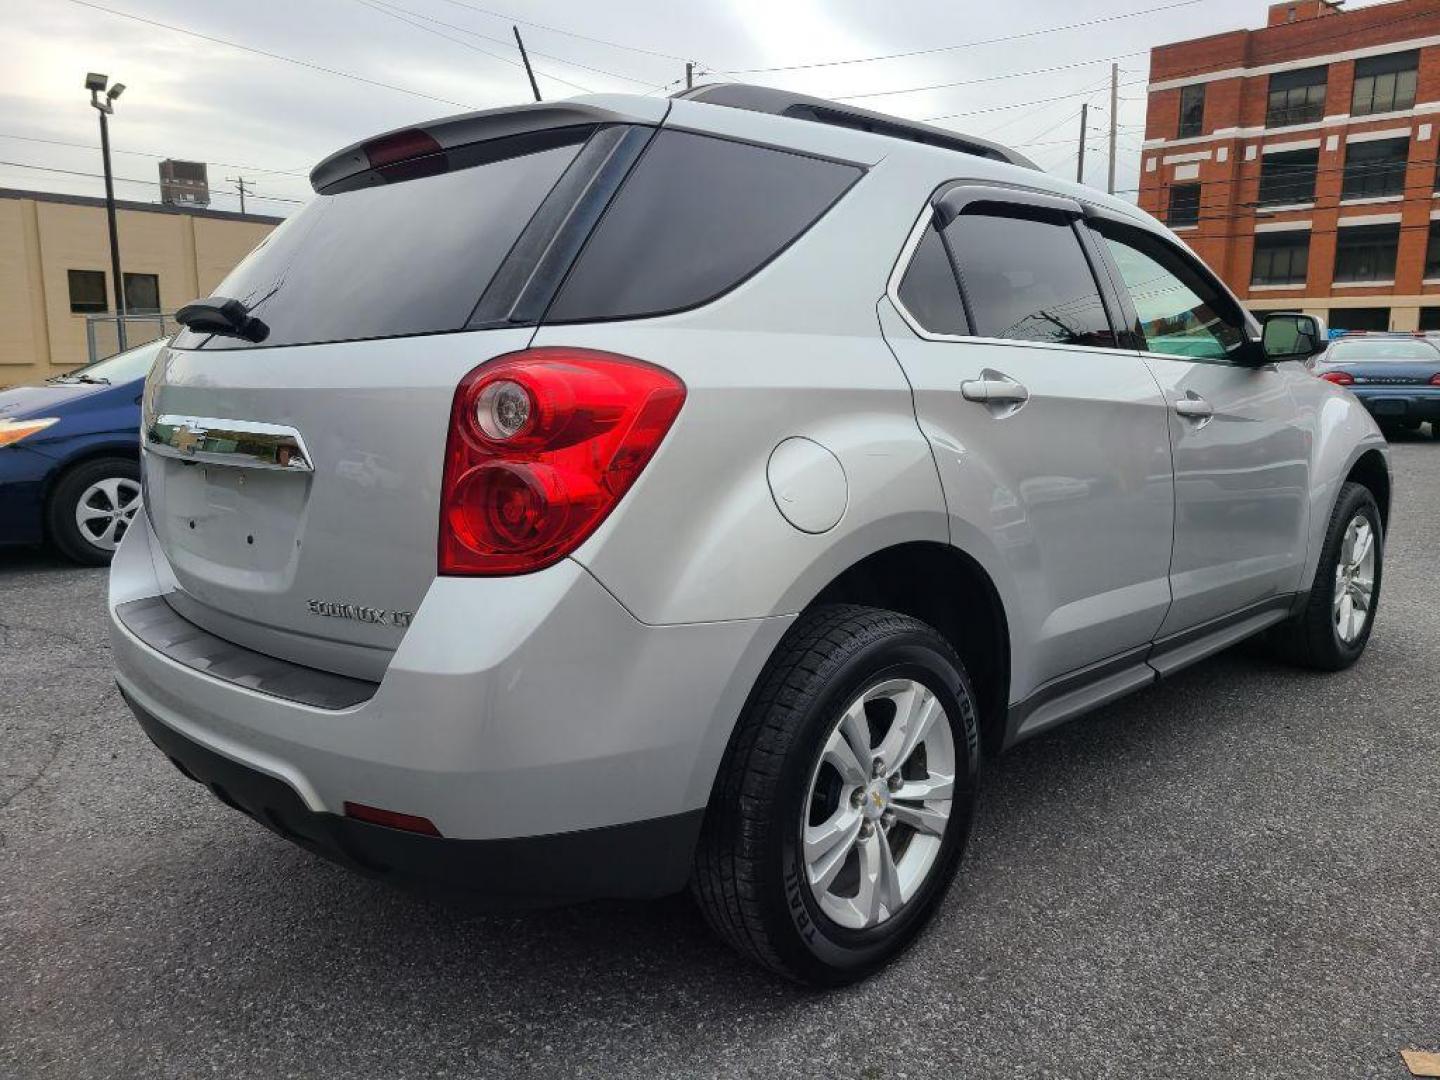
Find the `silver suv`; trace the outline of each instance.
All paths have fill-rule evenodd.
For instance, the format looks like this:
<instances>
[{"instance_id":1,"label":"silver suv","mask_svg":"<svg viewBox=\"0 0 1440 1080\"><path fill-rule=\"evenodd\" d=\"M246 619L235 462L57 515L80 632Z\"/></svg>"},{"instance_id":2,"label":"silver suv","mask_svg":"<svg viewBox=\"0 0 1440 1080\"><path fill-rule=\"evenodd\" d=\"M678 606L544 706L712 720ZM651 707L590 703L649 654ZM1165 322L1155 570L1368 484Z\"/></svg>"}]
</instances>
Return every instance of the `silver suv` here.
<instances>
[{"instance_id":1,"label":"silver suv","mask_svg":"<svg viewBox=\"0 0 1440 1080\"><path fill-rule=\"evenodd\" d=\"M1045 175L1015 154L979 140L776 91L728 84L666 100L602 96L470 114L384 135L334 154L312 172L317 197L262 243L209 298L179 313L187 328L155 363L143 399L145 509L117 554L109 597L119 686L152 740L187 776L281 835L362 872L477 889L501 904L660 896L689 886L712 925L742 953L793 979L830 985L863 976L902 949L932 916L962 857L984 761L1007 747L1262 631L1299 664L1331 671L1355 662L1372 631L1391 491L1384 439L1353 396L1305 371L1325 329L1305 315L1272 316L1262 329L1186 248L1136 207Z\"/></svg>"}]
</instances>

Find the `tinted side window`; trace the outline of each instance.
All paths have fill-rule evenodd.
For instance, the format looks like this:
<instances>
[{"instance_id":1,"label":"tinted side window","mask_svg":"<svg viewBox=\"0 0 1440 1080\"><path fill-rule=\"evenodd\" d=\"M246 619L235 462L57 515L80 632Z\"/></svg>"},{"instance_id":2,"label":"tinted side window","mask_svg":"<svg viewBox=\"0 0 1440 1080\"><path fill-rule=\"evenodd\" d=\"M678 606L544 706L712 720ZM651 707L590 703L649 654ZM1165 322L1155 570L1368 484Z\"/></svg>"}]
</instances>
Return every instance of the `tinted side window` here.
<instances>
[{"instance_id":1,"label":"tinted side window","mask_svg":"<svg viewBox=\"0 0 1440 1080\"><path fill-rule=\"evenodd\" d=\"M674 130L658 133L590 237L545 321L574 321L645 316L688 308L710 301L753 274L813 225L862 173L858 167L762 147Z\"/></svg>"},{"instance_id":2,"label":"tinted side window","mask_svg":"<svg viewBox=\"0 0 1440 1080\"><path fill-rule=\"evenodd\" d=\"M1243 317L1235 304L1179 250L1147 233L1101 222L1097 226L1118 269L1138 315L1139 329L1150 352L1202 359L1224 359L1245 340Z\"/></svg>"},{"instance_id":3,"label":"tinted side window","mask_svg":"<svg viewBox=\"0 0 1440 1080\"><path fill-rule=\"evenodd\" d=\"M928 227L905 273L898 290L899 297L906 309L921 326L933 333L956 335L965 335L969 332L955 275L940 235L933 225Z\"/></svg>"},{"instance_id":4,"label":"tinted side window","mask_svg":"<svg viewBox=\"0 0 1440 1080\"><path fill-rule=\"evenodd\" d=\"M1062 218L1006 216L1003 209L978 213L964 213L947 228L945 238L955 259L972 321L974 334L985 337L1074 345L1112 347L1115 342L1091 267L1069 222Z\"/></svg>"}]
</instances>

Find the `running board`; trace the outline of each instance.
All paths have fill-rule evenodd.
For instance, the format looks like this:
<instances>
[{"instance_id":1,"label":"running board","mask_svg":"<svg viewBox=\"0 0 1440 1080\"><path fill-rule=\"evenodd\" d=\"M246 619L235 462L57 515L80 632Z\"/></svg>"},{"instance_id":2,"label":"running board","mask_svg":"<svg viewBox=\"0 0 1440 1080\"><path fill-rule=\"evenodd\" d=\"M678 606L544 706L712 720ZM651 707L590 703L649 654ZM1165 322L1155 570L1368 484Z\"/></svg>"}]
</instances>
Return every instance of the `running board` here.
<instances>
[{"instance_id":1,"label":"running board","mask_svg":"<svg viewBox=\"0 0 1440 1080\"><path fill-rule=\"evenodd\" d=\"M1268 599L1234 613L1108 659L1046 683L1021 702L1009 706L1004 749L1159 681L1257 634L1287 618L1295 608L1296 595L1284 594Z\"/></svg>"}]
</instances>

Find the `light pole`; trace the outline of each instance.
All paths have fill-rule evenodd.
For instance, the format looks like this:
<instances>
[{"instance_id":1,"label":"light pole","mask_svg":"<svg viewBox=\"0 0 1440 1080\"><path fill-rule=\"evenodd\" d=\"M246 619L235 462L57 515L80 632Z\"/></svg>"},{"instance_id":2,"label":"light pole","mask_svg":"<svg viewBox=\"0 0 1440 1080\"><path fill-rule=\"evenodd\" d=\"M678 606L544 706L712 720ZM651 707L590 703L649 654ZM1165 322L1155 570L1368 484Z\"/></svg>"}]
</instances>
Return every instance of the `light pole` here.
<instances>
[{"instance_id":1,"label":"light pole","mask_svg":"<svg viewBox=\"0 0 1440 1080\"><path fill-rule=\"evenodd\" d=\"M107 92L108 76L96 73L87 73L85 86L91 93L91 104L99 113L101 144L103 160L108 225L113 283L117 315L117 340L121 352L128 348L125 321L126 312L118 242L118 233L108 132L108 116L114 112L114 104L126 87L117 81Z\"/></svg>"}]
</instances>

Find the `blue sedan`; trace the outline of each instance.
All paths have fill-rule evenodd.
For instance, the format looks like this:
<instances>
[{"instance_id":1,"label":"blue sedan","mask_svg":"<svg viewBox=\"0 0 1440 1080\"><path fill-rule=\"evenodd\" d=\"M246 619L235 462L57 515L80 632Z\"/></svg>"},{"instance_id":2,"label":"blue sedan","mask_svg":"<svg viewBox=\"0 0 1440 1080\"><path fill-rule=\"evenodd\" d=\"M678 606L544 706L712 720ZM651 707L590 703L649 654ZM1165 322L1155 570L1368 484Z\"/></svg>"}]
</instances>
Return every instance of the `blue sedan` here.
<instances>
[{"instance_id":1,"label":"blue sedan","mask_svg":"<svg viewBox=\"0 0 1440 1080\"><path fill-rule=\"evenodd\" d=\"M145 376L165 341L159 340L49 380L44 385L11 387L0 391L0 544L35 544L48 541L74 561L95 566L108 563L140 505L139 441L140 403Z\"/></svg>"}]
</instances>

